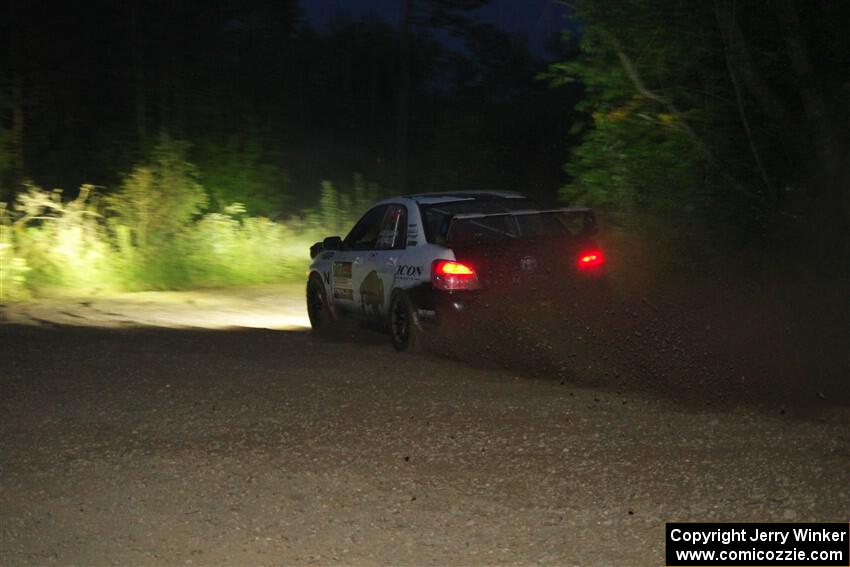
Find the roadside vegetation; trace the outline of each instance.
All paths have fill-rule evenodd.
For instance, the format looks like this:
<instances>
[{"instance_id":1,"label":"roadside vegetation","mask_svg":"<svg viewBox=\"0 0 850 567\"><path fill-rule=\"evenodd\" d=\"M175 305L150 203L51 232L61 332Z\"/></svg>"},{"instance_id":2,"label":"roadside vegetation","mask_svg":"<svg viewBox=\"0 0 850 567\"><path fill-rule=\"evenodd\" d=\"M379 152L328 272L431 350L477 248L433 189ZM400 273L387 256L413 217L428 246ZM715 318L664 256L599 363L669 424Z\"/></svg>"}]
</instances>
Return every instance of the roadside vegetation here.
<instances>
[{"instance_id":1,"label":"roadside vegetation","mask_svg":"<svg viewBox=\"0 0 850 567\"><path fill-rule=\"evenodd\" d=\"M247 213L244 203L236 202L212 208L211 195L197 167L187 160L188 144L163 137L144 162L133 167L115 191L106 193L91 185L83 185L76 196L68 198L61 189L48 190L28 182L10 203L0 203L0 300L20 300L44 293L78 293L98 291L135 291L257 284L302 279L309 261L309 245L325 236L343 232L377 197L379 189L356 174L350 187L340 189L328 180L321 184L318 205L288 218L276 220Z\"/></svg>"},{"instance_id":2,"label":"roadside vegetation","mask_svg":"<svg viewBox=\"0 0 850 567\"><path fill-rule=\"evenodd\" d=\"M837 32L838 22L846 21L848 4L829 0L810 4L792 0L769 3L744 3L727 0L693 3L664 0L634 0L618 3L616 9L592 0L570 0L567 4L582 33L567 35L577 51L551 66L547 75L554 85L578 84L584 91L572 132L580 137L570 150L564 170L571 176L560 192L565 201L587 203L605 211L607 219L656 243L677 268L685 264L704 267L702 276L717 276L719 263L727 264L731 274L757 278L767 275L828 280L848 276L846 263L834 260L850 252L850 207L847 122L850 117L847 76L839 71L850 59L850 43Z\"/></svg>"}]
</instances>

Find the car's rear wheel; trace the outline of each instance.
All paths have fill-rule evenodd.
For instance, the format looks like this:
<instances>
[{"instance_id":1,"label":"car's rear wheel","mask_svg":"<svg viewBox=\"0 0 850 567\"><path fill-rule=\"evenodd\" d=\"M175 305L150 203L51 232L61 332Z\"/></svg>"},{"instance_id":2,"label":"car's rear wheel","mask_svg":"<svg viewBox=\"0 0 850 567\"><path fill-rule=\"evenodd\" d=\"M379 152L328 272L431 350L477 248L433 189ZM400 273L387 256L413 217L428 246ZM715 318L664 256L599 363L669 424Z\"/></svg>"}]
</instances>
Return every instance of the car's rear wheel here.
<instances>
[{"instance_id":1,"label":"car's rear wheel","mask_svg":"<svg viewBox=\"0 0 850 567\"><path fill-rule=\"evenodd\" d=\"M423 346L422 332L417 321L414 307L409 297L403 292L398 291L394 294L391 301L389 315L389 324L393 347L399 352L418 352L422 350Z\"/></svg>"},{"instance_id":2,"label":"car's rear wheel","mask_svg":"<svg viewBox=\"0 0 850 567\"><path fill-rule=\"evenodd\" d=\"M311 276L308 282L306 296L308 316L311 324L312 331L317 334L325 334L332 329L336 321L331 309L325 288L320 279L316 276Z\"/></svg>"}]
</instances>

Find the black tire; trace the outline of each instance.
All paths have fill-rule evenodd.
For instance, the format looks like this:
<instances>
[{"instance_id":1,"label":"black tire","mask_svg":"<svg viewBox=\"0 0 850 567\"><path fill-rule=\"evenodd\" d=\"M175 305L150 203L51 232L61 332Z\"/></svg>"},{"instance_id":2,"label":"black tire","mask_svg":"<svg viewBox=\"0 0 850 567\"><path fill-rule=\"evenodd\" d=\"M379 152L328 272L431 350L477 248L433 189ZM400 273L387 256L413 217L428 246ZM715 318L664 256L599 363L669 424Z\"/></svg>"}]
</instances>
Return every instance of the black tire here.
<instances>
[{"instance_id":1,"label":"black tire","mask_svg":"<svg viewBox=\"0 0 850 567\"><path fill-rule=\"evenodd\" d=\"M307 311L313 333L318 334L325 335L329 333L335 325L336 320L331 310L325 287L320 279L314 275L308 281L306 293Z\"/></svg>"},{"instance_id":2,"label":"black tire","mask_svg":"<svg viewBox=\"0 0 850 567\"><path fill-rule=\"evenodd\" d=\"M389 314L389 328L394 349L399 352L417 353L423 351L423 333L419 325L415 310L409 297L403 292L399 291L393 294L390 305Z\"/></svg>"}]
</instances>

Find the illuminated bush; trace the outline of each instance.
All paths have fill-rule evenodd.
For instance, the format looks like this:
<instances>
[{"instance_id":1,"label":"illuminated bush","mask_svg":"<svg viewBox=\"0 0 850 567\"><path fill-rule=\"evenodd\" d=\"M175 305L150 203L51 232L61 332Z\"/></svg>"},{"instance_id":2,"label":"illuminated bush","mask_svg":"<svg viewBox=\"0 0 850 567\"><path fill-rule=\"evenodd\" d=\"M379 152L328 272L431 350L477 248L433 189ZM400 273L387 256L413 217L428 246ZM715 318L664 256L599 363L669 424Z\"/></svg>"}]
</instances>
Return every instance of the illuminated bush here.
<instances>
[{"instance_id":1,"label":"illuminated bush","mask_svg":"<svg viewBox=\"0 0 850 567\"><path fill-rule=\"evenodd\" d=\"M307 232L307 224L297 219L287 224L274 222L267 218L245 216L243 207L237 204L227 208L224 213L209 213L175 231L168 242L157 238L155 247L149 241L141 246L132 227L107 220L95 206L90 187L84 187L77 199L63 204L60 191L49 192L33 186L19 196L12 211L0 203L0 300L28 299L32 292L61 291L180 289L196 287L252 284L301 279L309 262L308 248L316 236Z\"/></svg>"},{"instance_id":2,"label":"illuminated bush","mask_svg":"<svg viewBox=\"0 0 850 567\"><path fill-rule=\"evenodd\" d=\"M47 191L29 184L10 207L0 202L0 299L23 299L32 293L55 289L64 291L182 289L194 287L254 284L303 279L309 260L309 245L325 236L344 233L377 197L377 187L356 175L352 186L341 192L329 182L322 183L319 207L280 223L267 218L247 215L244 205L235 202L220 212L202 213L208 199L194 166L186 160L186 144L163 138L146 162L129 171L117 192L100 199L91 185L84 185L75 199L63 202L61 190Z\"/></svg>"},{"instance_id":3,"label":"illuminated bush","mask_svg":"<svg viewBox=\"0 0 850 567\"><path fill-rule=\"evenodd\" d=\"M16 251L11 217L5 203L0 203L0 301L22 299L28 298L29 294L25 284L28 267L25 259L18 255Z\"/></svg>"},{"instance_id":4,"label":"illuminated bush","mask_svg":"<svg viewBox=\"0 0 850 567\"><path fill-rule=\"evenodd\" d=\"M16 282L14 288L20 288L26 283L27 287L43 289L53 287L77 289L114 288L118 285L114 269L114 256L102 218L92 200L92 187L84 184L77 198L66 203L61 200L61 190L46 191L34 185L26 185L26 191L18 195L9 222L4 222L4 248L11 249L13 257L10 275L4 277Z\"/></svg>"},{"instance_id":5,"label":"illuminated bush","mask_svg":"<svg viewBox=\"0 0 850 567\"><path fill-rule=\"evenodd\" d=\"M227 208L224 213L207 214L193 226L193 230L186 234L183 244L187 253L184 259L192 280L195 285L219 285L265 283L302 277L309 259L308 248L312 242L283 223L276 223L266 218L245 216L242 204L234 204Z\"/></svg>"},{"instance_id":6,"label":"illuminated bush","mask_svg":"<svg viewBox=\"0 0 850 567\"><path fill-rule=\"evenodd\" d=\"M198 164L202 182L210 197L210 201L216 210L221 210L233 203L241 203L249 214L255 215L260 214L269 215L278 214L290 200L286 190L290 182L284 171L277 165L280 161L279 156L269 152L268 147L261 142L262 136L250 129L228 136L224 139L212 137L201 141L192 153L198 156Z\"/></svg>"},{"instance_id":7,"label":"illuminated bush","mask_svg":"<svg viewBox=\"0 0 850 567\"><path fill-rule=\"evenodd\" d=\"M376 184L366 182L361 175L355 174L352 186L346 190L339 190L328 180L321 182L320 202L318 209L308 211L305 218L307 230L323 236L336 235L344 236L345 234L368 208L372 206L377 199L380 191Z\"/></svg>"},{"instance_id":8,"label":"illuminated bush","mask_svg":"<svg viewBox=\"0 0 850 567\"><path fill-rule=\"evenodd\" d=\"M186 158L187 144L163 136L147 163L136 167L126 176L119 190L106 200L111 217L109 223L120 253L119 269L127 287L134 289L156 289L177 288L191 285L192 279L185 266L185 243L187 232L192 231L192 222L207 203L206 192L199 182L197 170Z\"/></svg>"},{"instance_id":9,"label":"illuminated bush","mask_svg":"<svg viewBox=\"0 0 850 567\"><path fill-rule=\"evenodd\" d=\"M141 248L160 245L185 229L207 203L207 195L199 180L197 168L186 160L187 144L163 136L147 163L137 166L125 178L118 191L107 199L108 208L115 214L115 222L129 228L136 245Z\"/></svg>"}]
</instances>

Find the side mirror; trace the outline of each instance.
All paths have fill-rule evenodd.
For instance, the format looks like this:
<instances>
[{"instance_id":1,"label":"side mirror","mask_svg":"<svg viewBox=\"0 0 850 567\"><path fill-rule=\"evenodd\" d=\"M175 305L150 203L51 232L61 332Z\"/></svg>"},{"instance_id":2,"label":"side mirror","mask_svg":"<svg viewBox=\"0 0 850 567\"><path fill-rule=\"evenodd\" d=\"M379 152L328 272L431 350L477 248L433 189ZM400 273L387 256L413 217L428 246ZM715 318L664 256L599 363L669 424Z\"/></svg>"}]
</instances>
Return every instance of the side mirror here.
<instances>
[{"instance_id":1,"label":"side mirror","mask_svg":"<svg viewBox=\"0 0 850 567\"><path fill-rule=\"evenodd\" d=\"M322 245L324 250L342 250L342 241L341 237L337 236L332 236L324 239Z\"/></svg>"},{"instance_id":2,"label":"side mirror","mask_svg":"<svg viewBox=\"0 0 850 567\"><path fill-rule=\"evenodd\" d=\"M339 236L327 237L321 242L314 243L310 248L310 254L311 260L317 256L322 252L328 250L342 250L342 240Z\"/></svg>"}]
</instances>

